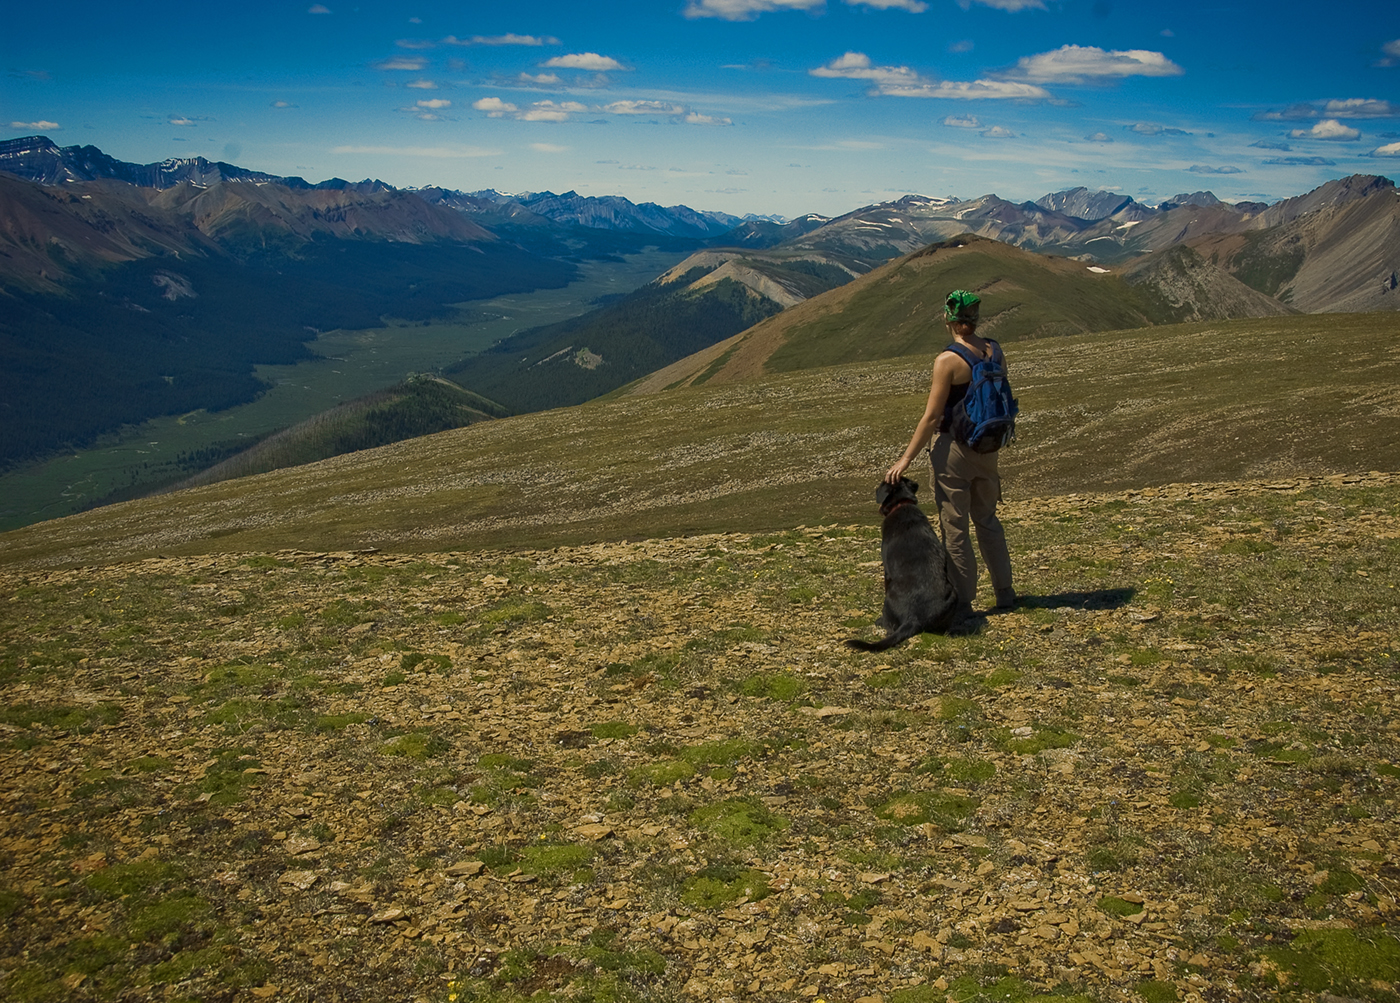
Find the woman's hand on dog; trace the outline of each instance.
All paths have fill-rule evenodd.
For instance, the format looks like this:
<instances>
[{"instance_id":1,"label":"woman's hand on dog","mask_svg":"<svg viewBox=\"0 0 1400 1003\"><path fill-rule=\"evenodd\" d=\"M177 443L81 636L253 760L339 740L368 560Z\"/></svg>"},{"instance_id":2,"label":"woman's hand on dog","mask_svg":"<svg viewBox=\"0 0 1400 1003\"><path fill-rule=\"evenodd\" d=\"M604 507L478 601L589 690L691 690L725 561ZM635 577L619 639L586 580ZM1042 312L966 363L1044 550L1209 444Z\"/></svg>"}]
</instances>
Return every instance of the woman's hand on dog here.
<instances>
[{"instance_id":1,"label":"woman's hand on dog","mask_svg":"<svg viewBox=\"0 0 1400 1003\"><path fill-rule=\"evenodd\" d=\"M897 484L909 467L912 461L906 458L902 458L889 468L884 477L884 482L891 484Z\"/></svg>"}]
</instances>

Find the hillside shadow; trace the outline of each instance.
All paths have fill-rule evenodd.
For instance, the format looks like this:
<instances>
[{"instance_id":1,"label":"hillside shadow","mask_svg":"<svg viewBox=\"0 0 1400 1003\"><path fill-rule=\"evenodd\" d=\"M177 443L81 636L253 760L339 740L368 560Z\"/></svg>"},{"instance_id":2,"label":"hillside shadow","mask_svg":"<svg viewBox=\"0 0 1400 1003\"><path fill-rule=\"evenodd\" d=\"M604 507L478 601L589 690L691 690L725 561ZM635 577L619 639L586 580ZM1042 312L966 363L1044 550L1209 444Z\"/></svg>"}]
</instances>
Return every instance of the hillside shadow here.
<instances>
[{"instance_id":1,"label":"hillside shadow","mask_svg":"<svg viewBox=\"0 0 1400 1003\"><path fill-rule=\"evenodd\" d=\"M1018 598L1017 608L1046 609L1067 608L1085 610L1100 610L1119 609L1127 605L1136 595L1136 588L1126 587L1088 591L1069 591L1046 595L1025 595Z\"/></svg>"}]
</instances>

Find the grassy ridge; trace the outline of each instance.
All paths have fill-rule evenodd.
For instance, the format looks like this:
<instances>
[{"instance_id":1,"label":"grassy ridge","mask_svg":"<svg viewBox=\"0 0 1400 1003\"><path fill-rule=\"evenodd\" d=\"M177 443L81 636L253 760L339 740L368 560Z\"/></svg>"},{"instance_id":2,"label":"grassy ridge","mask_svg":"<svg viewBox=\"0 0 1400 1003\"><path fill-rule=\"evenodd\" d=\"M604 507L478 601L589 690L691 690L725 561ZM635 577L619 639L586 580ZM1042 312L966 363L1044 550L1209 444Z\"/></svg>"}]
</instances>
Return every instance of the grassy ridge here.
<instances>
[{"instance_id":1,"label":"grassy ridge","mask_svg":"<svg viewBox=\"0 0 1400 1003\"><path fill-rule=\"evenodd\" d=\"M546 546L587 541L872 519L872 487L904 445L927 396L928 356L783 374L758 380L611 400L492 422L305 466L98 510L0 535L0 561L89 564L148 555L276 548L434 550L488 546ZM1380 315L1277 318L1126 331L1020 343L1007 354L1022 410L1018 443L1002 459L1008 498L1197 481L1397 469L1400 464L1400 429L1382 417L1395 408L1400 385L1399 333ZM1322 344L1347 344L1348 366L1307 364Z\"/></svg>"},{"instance_id":2,"label":"grassy ridge","mask_svg":"<svg viewBox=\"0 0 1400 1003\"><path fill-rule=\"evenodd\" d=\"M1138 327L1157 321L1146 300L1115 276L1089 272L1084 263L1037 256L983 239L936 244L897 261L875 279L863 280L839 309L828 312L814 304L805 316L786 322L784 344L769 357L767 371L780 372L928 352L931 339L945 338L941 303L948 289L974 289L983 296L982 330L986 335L1004 341Z\"/></svg>"},{"instance_id":3,"label":"grassy ridge","mask_svg":"<svg viewBox=\"0 0 1400 1003\"><path fill-rule=\"evenodd\" d=\"M438 377L419 375L391 388L336 407L278 433L186 480L179 487L193 487L303 464L473 424L479 421L505 417L509 412L500 405Z\"/></svg>"},{"instance_id":4,"label":"grassy ridge","mask_svg":"<svg viewBox=\"0 0 1400 1003\"><path fill-rule=\"evenodd\" d=\"M606 393L736 333L777 312L777 304L753 295L747 288L731 280L722 280L702 291L686 291L683 286L704 274L697 268L676 284L649 284L623 298L580 317L521 332L444 370L445 375L519 413L577 404Z\"/></svg>"}]
</instances>

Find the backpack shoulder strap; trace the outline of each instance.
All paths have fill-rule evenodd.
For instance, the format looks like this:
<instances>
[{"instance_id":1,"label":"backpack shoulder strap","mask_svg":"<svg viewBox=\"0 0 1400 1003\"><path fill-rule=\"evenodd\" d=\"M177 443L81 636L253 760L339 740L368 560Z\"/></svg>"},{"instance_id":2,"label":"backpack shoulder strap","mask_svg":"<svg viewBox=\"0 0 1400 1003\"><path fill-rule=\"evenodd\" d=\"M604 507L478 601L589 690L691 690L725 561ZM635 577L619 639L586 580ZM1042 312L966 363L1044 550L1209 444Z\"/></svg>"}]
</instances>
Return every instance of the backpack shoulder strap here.
<instances>
[{"instance_id":1,"label":"backpack shoulder strap","mask_svg":"<svg viewBox=\"0 0 1400 1003\"><path fill-rule=\"evenodd\" d=\"M952 352L964 360L971 368L986 360L981 359L966 349L956 343L950 343L945 350Z\"/></svg>"}]
</instances>

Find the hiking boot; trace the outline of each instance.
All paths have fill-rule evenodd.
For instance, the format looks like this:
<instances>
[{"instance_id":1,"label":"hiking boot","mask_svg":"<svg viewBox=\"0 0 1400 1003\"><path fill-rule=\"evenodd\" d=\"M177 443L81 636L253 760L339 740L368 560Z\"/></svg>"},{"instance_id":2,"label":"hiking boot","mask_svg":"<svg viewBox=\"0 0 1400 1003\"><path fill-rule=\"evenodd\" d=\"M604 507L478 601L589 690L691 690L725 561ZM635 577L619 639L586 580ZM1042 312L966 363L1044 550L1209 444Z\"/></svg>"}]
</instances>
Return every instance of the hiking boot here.
<instances>
[{"instance_id":1,"label":"hiking boot","mask_svg":"<svg viewBox=\"0 0 1400 1003\"><path fill-rule=\"evenodd\" d=\"M985 623L985 616L975 610L970 602L959 602L951 624L947 633L952 636L964 636L980 632Z\"/></svg>"},{"instance_id":2,"label":"hiking boot","mask_svg":"<svg viewBox=\"0 0 1400 1003\"><path fill-rule=\"evenodd\" d=\"M1016 606L1018 602L1018 597L1014 589L996 593L994 609L999 612L1007 612L1013 610Z\"/></svg>"}]
</instances>

